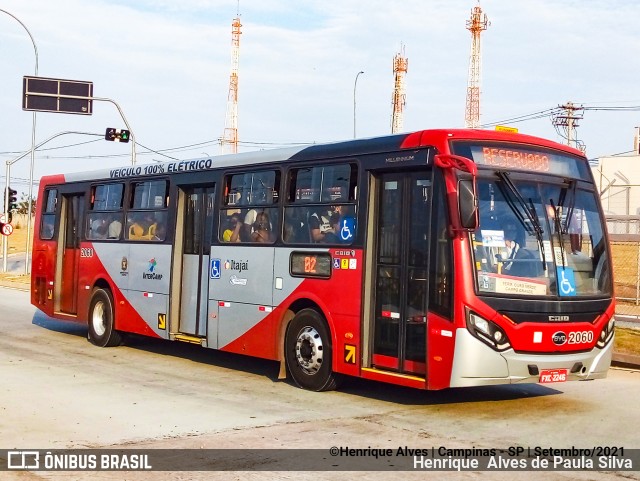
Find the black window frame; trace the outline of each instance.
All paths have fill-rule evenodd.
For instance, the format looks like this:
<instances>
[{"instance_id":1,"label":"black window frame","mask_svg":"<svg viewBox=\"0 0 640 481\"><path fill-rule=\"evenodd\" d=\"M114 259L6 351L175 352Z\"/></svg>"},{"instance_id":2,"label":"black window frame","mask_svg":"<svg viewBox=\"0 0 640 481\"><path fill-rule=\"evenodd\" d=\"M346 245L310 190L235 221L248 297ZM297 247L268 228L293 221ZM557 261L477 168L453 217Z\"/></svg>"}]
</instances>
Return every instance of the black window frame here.
<instances>
[{"instance_id":1,"label":"black window frame","mask_svg":"<svg viewBox=\"0 0 640 481\"><path fill-rule=\"evenodd\" d=\"M280 237L281 214L280 216L281 183L282 175L280 169L274 168L269 168L226 173L223 178L223 202L219 211L218 242L225 244L234 243L256 245L274 245ZM239 239L233 242L224 239L225 232L232 227L230 223L232 217L237 213L240 217L242 224ZM260 241L260 235L255 235L254 225L265 213L268 218L271 235L269 239ZM251 175L251 182L247 189L238 189L235 180L246 178ZM253 188L256 180L262 184L262 188ZM266 174L273 174L270 179L260 178ZM247 220L251 221L250 225Z\"/></svg>"},{"instance_id":2,"label":"black window frame","mask_svg":"<svg viewBox=\"0 0 640 481\"><path fill-rule=\"evenodd\" d=\"M351 246L356 242L359 169L358 163L351 159L340 162L332 162L328 164L295 166L288 170L286 180L286 194L283 219L283 243L294 245L318 245ZM353 236L350 241L343 241L335 235L326 240L313 241L309 221L312 216L316 215L318 222L321 222L318 213L321 209L330 210L331 206L340 206L345 212L341 215L351 217L355 220ZM349 172L347 181L344 185L334 182L339 179L336 174L328 187L325 182L325 172L343 168L347 168ZM301 172L310 173L307 177L311 179L311 186L306 182L301 186L299 182ZM313 186L314 179L320 178L320 185ZM304 190L310 190L308 197L304 195ZM340 189L340 193L335 192Z\"/></svg>"},{"instance_id":3,"label":"black window frame","mask_svg":"<svg viewBox=\"0 0 640 481\"><path fill-rule=\"evenodd\" d=\"M122 234L124 222L124 202L126 190L126 184L123 182L103 182L91 184L89 188L88 205L86 212L86 221L85 226L84 239L90 241L106 241L113 242L122 239ZM105 187L108 188L112 186L120 186L120 198L117 205L109 205L107 196L104 207L96 204L103 200L97 200L98 189ZM104 229L104 232L93 234L93 225L99 226L95 229ZM114 235L114 228L115 223L119 223L119 230Z\"/></svg>"}]
</instances>

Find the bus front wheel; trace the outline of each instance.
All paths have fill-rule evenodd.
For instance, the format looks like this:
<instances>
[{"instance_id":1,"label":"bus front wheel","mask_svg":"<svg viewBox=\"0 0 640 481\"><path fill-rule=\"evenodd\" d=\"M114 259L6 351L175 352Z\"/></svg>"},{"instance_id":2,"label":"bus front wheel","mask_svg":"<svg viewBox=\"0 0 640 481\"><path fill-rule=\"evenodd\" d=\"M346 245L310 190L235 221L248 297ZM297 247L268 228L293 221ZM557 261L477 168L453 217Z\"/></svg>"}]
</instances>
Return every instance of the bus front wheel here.
<instances>
[{"instance_id":1,"label":"bus front wheel","mask_svg":"<svg viewBox=\"0 0 640 481\"><path fill-rule=\"evenodd\" d=\"M288 370L296 385L302 388L314 391L324 391L336 389L336 376L332 371L332 349L330 332L324 319L318 312L312 309L303 309L295 315L288 327L285 338L285 357Z\"/></svg>"},{"instance_id":2,"label":"bus front wheel","mask_svg":"<svg viewBox=\"0 0 640 481\"><path fill-rule=\"evenodd\" d=\"M109 347L119 345L122 340L120 333L115 330L113 300L109 291L101 288L96 288L92 294L89 311L88 328L88 339L95 345L101 347Z\"/></svg>"}]
</instances>

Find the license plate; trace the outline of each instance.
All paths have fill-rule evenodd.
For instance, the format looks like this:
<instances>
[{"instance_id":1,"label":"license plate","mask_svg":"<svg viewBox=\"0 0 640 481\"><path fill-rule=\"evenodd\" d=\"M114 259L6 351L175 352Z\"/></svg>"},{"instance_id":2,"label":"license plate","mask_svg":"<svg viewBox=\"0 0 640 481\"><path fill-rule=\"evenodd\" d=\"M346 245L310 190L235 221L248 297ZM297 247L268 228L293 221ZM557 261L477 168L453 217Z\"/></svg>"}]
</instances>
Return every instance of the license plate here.
<instances>
[{"instance_id":1,"label":"license plate","mask_svg":"<svg viewBox=\"0 0 640 481\"><path fill-rule=\"evenodd\" d=\"M567 378L568 370L566 369L554 369L552 370L542 370L540 373L539 382L542 383L567 382Z\"/></svg>"}]
</instances>

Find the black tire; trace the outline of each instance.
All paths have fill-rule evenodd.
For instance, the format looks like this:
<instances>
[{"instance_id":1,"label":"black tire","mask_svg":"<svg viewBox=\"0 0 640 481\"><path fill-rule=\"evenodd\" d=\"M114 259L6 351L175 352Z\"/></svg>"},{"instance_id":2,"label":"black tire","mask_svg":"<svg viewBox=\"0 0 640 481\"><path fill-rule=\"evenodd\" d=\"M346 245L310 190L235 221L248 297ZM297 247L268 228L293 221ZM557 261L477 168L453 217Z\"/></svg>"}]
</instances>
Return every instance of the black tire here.
<instances>
[{"instance_id":1,"label":"black tire","mask_svg":"<svg viewBox=\"0 0 640 481\"><path fill-rule=\"evenodd\" d=\"M110 291L100 288L96 288L92 295L89 309L88 322L88 338L90 342L99 347L110 347L120 345L122 341L121 334L114 329L115 324L113 302Z\"/></svg>"},{"instance_id":2,"label":"black tire","mask_svg":"<svg viewBox=\"0 0 640 481\"><path fill-rule=\"evenodd\" d=\"M332 370L332 341L328 327L323 317L316 311L312 309L303 309L297 313L288 326L285 338L285 357L288 370L295 384L302 388L313 391L324 391L336 389L337 384L337 376Z\"/></svg>"}]
</instances>

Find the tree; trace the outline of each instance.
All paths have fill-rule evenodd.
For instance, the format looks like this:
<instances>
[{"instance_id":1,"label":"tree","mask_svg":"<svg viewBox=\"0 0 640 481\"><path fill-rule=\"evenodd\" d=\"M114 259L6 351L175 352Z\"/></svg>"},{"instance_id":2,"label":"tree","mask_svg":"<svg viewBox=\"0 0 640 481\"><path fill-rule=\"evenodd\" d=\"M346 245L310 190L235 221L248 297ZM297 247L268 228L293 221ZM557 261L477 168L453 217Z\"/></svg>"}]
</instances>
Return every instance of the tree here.
<instances>
[{"instance_id":1,"label":"tree","mask_svg":"<svg viewBox=\"0 0 640 481\"><path fill-rule=\"evenodd\" d=\"M24 215L28 214L29 203L28 199L28 195L22 192L20 200L18 204L18 208L17 213L20 214L24 214ZM31 197L31 209L32 215L35 215L36 199L35 197Z\"/></svg>"}]
</instances>

